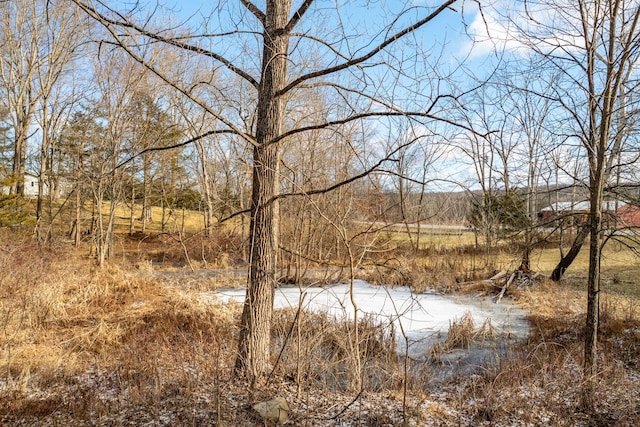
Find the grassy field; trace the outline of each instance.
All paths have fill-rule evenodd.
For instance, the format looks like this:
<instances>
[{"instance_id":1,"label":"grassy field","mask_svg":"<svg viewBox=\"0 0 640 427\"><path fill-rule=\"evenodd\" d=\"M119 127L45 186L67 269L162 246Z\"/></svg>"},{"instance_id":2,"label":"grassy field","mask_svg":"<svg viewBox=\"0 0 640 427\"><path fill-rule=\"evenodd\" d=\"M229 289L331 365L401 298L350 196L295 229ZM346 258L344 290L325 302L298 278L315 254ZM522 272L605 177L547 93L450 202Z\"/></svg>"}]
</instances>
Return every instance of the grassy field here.
<instances>
[{"instance_id":1,"label":"grassy field","mask_svg":"<svg viewBox=\"0 0 640 427\"><path fill-rule=\"evenodd\" d=\"M196 211L179 209L171 210L167 208L165 211L165 230L169 232L176 232L180 231L190 233L195 233L204 229L204 217L202 213ZM115 211L116 219L116 227L121 230L129 230L130 220L130 206L119 204ZM158 232L162 231L163 208L156 206L151 206L151 220L147 222L146 227L149 232ZM141 215L142 209L142 205L135 205L134 210L134 226L137 231L141 230L142 226ZM102 209L103 215L108 214L110 207L110 202L106 201Z\"/></svg>"}]
</instances>

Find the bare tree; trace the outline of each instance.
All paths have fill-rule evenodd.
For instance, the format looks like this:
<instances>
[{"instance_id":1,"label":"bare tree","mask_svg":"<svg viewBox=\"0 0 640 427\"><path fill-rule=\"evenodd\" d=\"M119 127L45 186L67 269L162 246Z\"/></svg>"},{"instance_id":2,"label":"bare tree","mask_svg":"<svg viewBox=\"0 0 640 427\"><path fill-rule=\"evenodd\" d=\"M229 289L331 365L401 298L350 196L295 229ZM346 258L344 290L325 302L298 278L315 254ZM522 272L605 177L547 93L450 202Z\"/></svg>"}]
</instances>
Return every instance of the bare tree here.
<instances>
[{"instance_id":1,"label":"bare tree","mask_svg":"<svg viewBox=\"0 0 640 427\"><path fill-rule=\"evenodd\" d=\"M130 114L135 95L143 83L144 73L136 72L136 64L128 57L117 51L102 54L94 63L94 74L100 97L95 108L91 112L91 118L97 131L91 134L94 139L87 141L90 145L89 150L88 167L84 169L85 177L91 189L95 214L95 226L93 232L97 263L101 268L113 253L115 219L116 211L123 200L126 181L123 170L116 168L128 154L128 140L131 134L134 117ZM102 212L106 207L106 215Z\"/></svg>"},{"instance_id":2,"label":"bare tree","mask_svg":"<svg viewBox=\"0 0 640 427\"><path fill-rule=\"evenodd\" d=\"M589 192L590 209L588 229L590 238L589 247L588 301L585 340L584 377L580 405L586 412L594 409L597 378L597 347L599 318L600 264L604 230L603 207L606 186L609 181L613 163L617 157L624 139L615 137L626 130L624 121L618 120L622 105L632 111L623 95L636 89L634 70L640 55L640 4L630 0L579 0L570 4L553 0L519 2L522 19L515 19L522 42L540 58L542 68L552 70L552 75L562 75L554 83L553 101L563 108L565 124L563 132L567 141L576 141L583 147L583 155L588 165L588 175L583 181Z\"/></svg>"},{"instance_id":3,"label":"bare tree","mask_svg":"<svg viewBox=\"0 0 640 427\"><path fill-rule=\"evenodd\" d=\"M30 129L40 95L36 87L36 74L39 61L40 27L42 20L42 5L32 0L20 0L3 5L0 9L0 18L2 22L3 30L0 34L0 82L3 94L2 98L10 115L13 137L12 182L10 188L12 194L24 195L24 181L27 147L27 140L30 135Z\"/></svg>"},{"instance_id":4,"label":"bare tree","mask_svg":"<svg viewBox=\"0 0 640 427\"><path fill-rule=\"evenodd\" d=\"M69 234L77 248L80 244L83 234L93 229L93 224L87 228L83 221L83 210L87 197L88 187L86 179L89 175L87 161L91 154L87 151L93 148L90 142L98 140L101 136L100 127L96 122L91 111L77 110L66 122L62 132L62 137L59 143L63 165L67 172L66 176L73 188L75 209L74 217Z\"/></svg>"},{"instance_id":5,"label":"bare tree","mask_svg":"<svg viewBox=\"0 0 640 427\"><path fill-rule=\"evenodd\" d=\"M83 42L84 26L77 11L68 2L56 2L42 3L40 8L49 8L43 13L38 44L38 63L36 69L37 90L40 94L36 120L40 130L40 148L38 180L38 193L36 209L36 234L39 242L46 241L51 237L51 225L54 215L52 211L53 201L58 197L60 182L56 169L56 154L59 150L57 145L62 127L67 120L79 98L75 90L77 86L71 68L79 53L79 48ZM44 208L46 200L48 227L45 227Z\"/></svg>"},{"instance_id":6,"label":"bare tree","mask_svg":"<svg viewBox=\"0 0 640 427\"><path fill-rule=\"evenodd\" d=\"M447 154L447 147L437 141L448 139L432 130L413 126L409 122L407 127L403 129L403 123L399 123L387 137L392 146L402 146L393 159L393 167L380 171L385 174L380 178L390 181L395 191L389 194L387 199L390 203L375 215L386 221L403 223L412 249L416 253L420 248L423 222L429 220L433 221L442 220L445 216L444 205L433 198L427 201L425 196L429 190L428 185L433 184L440 179L435 172L434 165ZM384 188L384 184L378 184L379 189Z\"/></svg>"},{"instance_id":7,"label":"bare tree","mask_svg":"<svg viewBox=\"0 0 640 427\"><path fill-rule=\"evenodd\" d=\"M506 61L502 63L500 71L494 75L491 83L496 95L495 100L491 105L496 110L495 115L499 117L495 131L497 142L493 147L500 162L501 169L499 173L506 192L513 194L523 202L522 211L512 213L519 217L519 221L512 221L512 225L519 226L512 229L513 235L524 235L524 243L520 270L527 273L530 265L529 258L531 249L543 239L536 227L537 215L540 208L538 201L538 188L542 182L541 176L545 167L551 163L544 163L545 154L557 144L555 136L548 130L553 116L549 82L537 78L537 64L518 58L514 62Z\"/></svg>"},{"instance_id":8,"label":"bare tree","mask_svg":"<svg viewBox=\"0 0 640 427\"><path fill-rule=\"evenodd\" d=\"M465 131L460 137L454 139L456 146L467 158L471 165L474 174L469 177L470 182L466 186L472 197L472 208L468 220L474 228L476 235L476 245L478 241L478 233L482 233L487 248L491 247L497 242L500 223L497 210L492 206L491 201L495 199L500 190L507 190L509 181L508 164L505 160L509 156L509 152L502 152L499 147L506 122L504 112L489 101L497 99L495 88L486 86L476 93L463 112L465 121L476 129L483 129L484 133L469 132Z\"/></svg>"},{"instance_id":9,"label":"bare tree","mask_svg":"<svg viewBox=\"0 0 640 427\"><path fill-rule=\"evenodd\" d=\"M417 6L408 0L392 12L381 7L379 22L386 22L368 34L363 34L364 27L344 21L347 12L337 8L332 11L317 5L314 0L267 0L262 8L248 0L220 3L213 15L221 17L218 22L209 22L202 32L160 31L151 16L136 20L136 11L117 11L100 2L73 0L77 5L105 26L115 43L210 114L215 120L215 127L207 132L236 135L252 146L252 189L250 215L249 284L242 317L238 356L236 368L253 382L270 371L270 330L279 243L279 201L284 195L280 193L282 179L280 174L283 145L287 139L316 130L338 134L344 125L370 119L370 127L390 117L402 117L426 122L449 120L438 113L444 103L457 101L440 93L437 84L425 85L439 74L430 72L430 58L418 52L416 45L411 45L413 36L419 37L419 31L441 14L452 14L455 0L440 1L432 6ZM211 105L191 89L206 82L195 82L188 87L170 79L169 73L146 59L145 46L160 42L169 48L185 51L210 61L212 70L241 79L254 93L252 128L248 131L243 128L236 113ZM287 120L289 97L295 92L300 100L304 93L323 89L332 91L341 104L320 123L297 125ZM360 174L325 188L312 188L299 194L315 194L345 185L375 170L393 153L375 152L370 152L382 160L374 162ZM405 90L409 78L414 85L410 100L381 89L391 79L405 83L389 87ZM319 60L311 64L304 59L313 51ZM335 23L333 29L321 24L325 19ZM410 46L403 55L397 55L404 43ZM210 31L217 26L218 32Z\"/></svg>"}]
</instances>

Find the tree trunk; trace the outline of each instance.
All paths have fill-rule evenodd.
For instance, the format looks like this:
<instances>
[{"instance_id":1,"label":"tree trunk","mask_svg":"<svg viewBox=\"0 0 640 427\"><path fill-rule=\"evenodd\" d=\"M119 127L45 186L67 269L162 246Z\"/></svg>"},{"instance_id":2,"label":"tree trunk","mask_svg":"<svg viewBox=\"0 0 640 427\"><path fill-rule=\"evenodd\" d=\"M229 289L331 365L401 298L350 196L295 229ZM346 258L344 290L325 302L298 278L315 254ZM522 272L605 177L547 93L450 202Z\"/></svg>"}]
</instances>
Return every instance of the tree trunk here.
<instances>
[{"instance_id":1,"label":"tree trunk","mask_svg":"<svg viewBox=\"0 0 640 427\"><path fill-rule=\"evenodd\" d=\"M144 234L146 231L147 222L150 220L149 210L151 209L148 195L149 191L150 183L150 175L149 168L150 168L148 155L144 154L142 159L143 167L142 197L141 222L142 220L141 231Z\"/></svg>"},{"instance_id":2,"label":"tree trunk","mask_svg":"<svg viewBox=\"0 0 640 427\"><path fill-rule=\"evenodd\" d=\"M595 400L597 365L597 344L599 324L599 305L601 246L602 235L601 231L602 219L603 179L602 169L603 159L599 157L595 177L591 179L591 190L590 201L591 205L590 218L590 239L588 287L587 315L586 319L583 376L583 382L580 405L583 410L590 412L594 408Z\"/></svg>"},{"instance_id":3,"label":"tree trunk","mask_svg":"<svg viewBox=\"0 0 640 427\"><path fill-rule=\"evenodd\" d=\"M12 171L14 180L15 180L10 189L10 193L24 196L24 188L25 168L27 143L26 132L24 135L21 130L16 139L14 151L13 166Z\"/></svg>"},{"instance_id":4,"label":"tree trunk","mask_svg":"<svg viewBox=\"0 0 640 427\"><path fill-rule=\"evenodd\" d=\"M81 239L81 211L82 207L81 202L82 204L81 195L81 188L77 182L75 191L76 195L75 218L75 234L73 235L74 241L74 245L77 249L79 247Z\"/></svg>"},{"instance_id":5,"label":"tree trunk","mask_svg":"<svg viewBox=\"0 0 640 427\"><path fill-rule=\"evenodd\" d=\"M202 176L202 187L203 197L205 202L204 221L205 235L210 237L213 221L213 212L214 208L213 203L210 186L210 182L206 153L202 140L198 140L195 145L197 150Z\"/></svg>"},{"instance_id":6,"label":"tree trunk","mask_svg":"<svg viewBox=\"0 0 640 427\"><path fill-rule=\"evenodd\" d=\"M278 156L276 145L269 147L257 147L254 151L254 165L250 234L250 257L249 284L242 314L238 357L236 361L236 368L253 382L270 371L270 338L273 301L276 278L276 257L278 244L277 203L264 203L275 194L276 182L275 169L266 165L273 165Z\"/></svg>"},{"instance_id":7,"label":"tree trunk","mask_svg":"<svg viewBox=\"0 0 640 427\"><path fill-rule=\"evenodd\" d=\"M573 262L579 253L587 236L591 230L590 223L587 223L580 228L576 237L570 249L567 254L563 256L551 274L551 280L558 282L562 277L565 272Z\"/></svg>"},{"instance_id":8,"label":"tree trunk","mask_svg":"<svg viewBox=\"0 0 640 427\"><path fill-rule=\"evenodd\" d=\"M135 196L136 198L135 191L135 183L134 179L132 179L131 188L131 197L130 199L131 203L129 215L129 234L131 237L134 233L135 229ZM132 174L132 178L134 176L133 172Z\"/></svg>"},{"instance_id":9,"label":"tree trunk","mask_svg":"<svg viewBox=\"0 0 640 427\"><path fill-rule=\"evenodd\" d=\"M241 320L238 355L236 362L236 373L244 375L253 384L270 371L270 341L274 291L276 282L277 255L279 239L279 202L272 199L277 195L279 181L280 143L272 141L280 135L284 113L284 101L278 93L285 85L287 76L288 36L284 30L288 21L291 4L291 0L267 0L264 22L264 46L262 64L262 79L258 91L256 140L253 153L252 195L251 204L249 283Z\"/></svg>"},{"instance_id":10,"label":"tree trunk","mask_svg":"<svg viewBox=\"0 0 640 427\"><path fill-rule=\"evenodd\" d=\"M43 138L41 150L40 163L37 181L38 181L38 187L36 201L36 239L39 244L45 243L45 239L43 237L42 222L43 218L43 207L45 194L44 189L44 176L46 172L46 160L47 152L44 146L46 143L46 135L43 135Z\"/></svg>"}]
</instances>

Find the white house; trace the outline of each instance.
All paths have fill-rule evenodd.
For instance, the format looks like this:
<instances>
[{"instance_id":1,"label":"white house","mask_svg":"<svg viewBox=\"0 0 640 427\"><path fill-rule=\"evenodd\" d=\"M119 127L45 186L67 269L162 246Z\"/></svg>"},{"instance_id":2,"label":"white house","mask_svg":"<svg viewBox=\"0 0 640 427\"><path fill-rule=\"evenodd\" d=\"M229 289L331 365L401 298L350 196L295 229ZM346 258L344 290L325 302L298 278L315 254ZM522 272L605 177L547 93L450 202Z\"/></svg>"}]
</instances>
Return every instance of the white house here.
<instances>
[{"instance_id":1,"label":"white house","mask_svg":"<svg viewBox=\"0 0 640 427\"><path fill-rule=\"evenodd\" d=\"M37 196L38 194L39 185L38 181L38 177L27 173L24 178L24 196ZM47 186L45 182L44 194L47 194Z\"/></svg>"},{"instance_id":2,"label":"white house","mask_svg":"<svg viewBox=\"0 0 640 427\"><path fill-rule=\"evenodd\" d=\"M29 173L25 173L24 180L24 195L34 197L38 195L38 191L39 185L37 176ZM6 185L0 185L0 194L8 195L10 191L10 187ZM44 194L48 194L48 188L47 183L45 183Z\"/></svg>"}]
</instances>

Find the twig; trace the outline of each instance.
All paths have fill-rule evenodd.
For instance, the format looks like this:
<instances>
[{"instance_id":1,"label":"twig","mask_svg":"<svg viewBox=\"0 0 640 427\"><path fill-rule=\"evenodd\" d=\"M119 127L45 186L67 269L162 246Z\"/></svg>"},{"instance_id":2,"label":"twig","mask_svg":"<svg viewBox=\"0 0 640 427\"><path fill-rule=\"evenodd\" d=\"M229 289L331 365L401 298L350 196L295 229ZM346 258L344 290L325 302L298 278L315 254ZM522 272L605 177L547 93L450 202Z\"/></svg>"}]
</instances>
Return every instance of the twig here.
<instances>
[{"instance_id":1,"label":"twig","mask_svg":"<svg viewBox=\"0 0 640 427\"><path fill-rule=\"evenodd\" d=\"M269 384L270 381L278 365L283 353L292 334L294 328L296 324L298 318L302 310L304 300L307 295L305 291L301 296L298 306L297 311L293 320L282 347L274 364L272 370L266 380L265 385Z\"/></svg>"},{"instance_id":2,"label":"twig","mask_svg":"<svg viewBox=\"0 0 640 427\"><path fill-rule=\"evenodd\" d=\"M362 387L360 391L357 395L352 401L348 404L337 414L330 418L325 419L327 420L334 420L336 419L349 409L360 397L364 391Z\"/></svg>"},{"instance_id":3,"label":"twig","mask_svg":"<svg viewBox=\"0 0 640 427\"><path fill-rule=\"evenodd\" d=\"M496 304L498 304L501 300L505 293L507 289L515 278L517 272L514 272L507 281L506 283L499 294L496 301Z\"/></svg>"}]
</instances>

